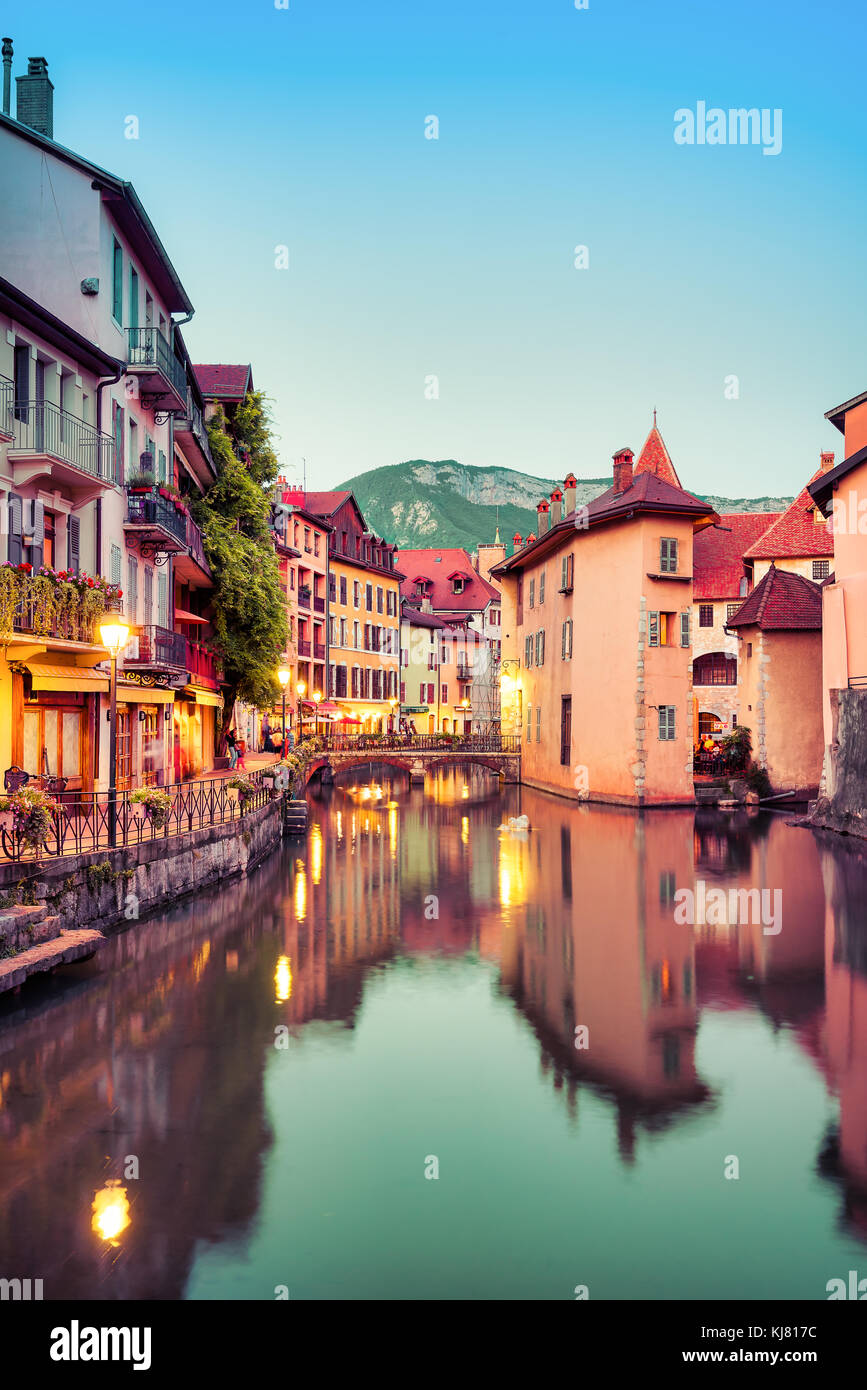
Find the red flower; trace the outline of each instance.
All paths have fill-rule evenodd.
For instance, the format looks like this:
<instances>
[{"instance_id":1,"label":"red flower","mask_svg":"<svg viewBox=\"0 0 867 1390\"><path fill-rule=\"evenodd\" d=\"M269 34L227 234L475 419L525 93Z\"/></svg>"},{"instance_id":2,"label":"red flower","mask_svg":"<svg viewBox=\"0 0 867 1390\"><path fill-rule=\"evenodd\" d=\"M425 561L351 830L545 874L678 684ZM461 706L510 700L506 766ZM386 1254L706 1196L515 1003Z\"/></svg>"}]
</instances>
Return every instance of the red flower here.
<instances>
[{"instance_id":1,"label":"red flower","mask_svg":"<svg viewBox=\"0 0 867 1390\"><path fill-rule=\"evenodd\" d=\"M123 592L120 588L117 591L117 595L118 599L123 597Z\"/></svg>"},{"instance_id":2,"label":"red flower","mask_svg":"<svg viewBox=\"0 0 867 1390\"><path fill-rule=\"evenodd\" d=\"M87 582L88 587L93 588L94 586L94 581L88 577Z\"/></svg>"},{"instance_id":3,"label":"red flower","mask_svg":"<svg viewBox=\"0 0 867 1390\"><path fill-rule=\"evenodd\" d=\"M32 565L28 562L24 562L18 566L20 569L26 572L30 572L32 569Z\"/></svg>"}]
</instances>

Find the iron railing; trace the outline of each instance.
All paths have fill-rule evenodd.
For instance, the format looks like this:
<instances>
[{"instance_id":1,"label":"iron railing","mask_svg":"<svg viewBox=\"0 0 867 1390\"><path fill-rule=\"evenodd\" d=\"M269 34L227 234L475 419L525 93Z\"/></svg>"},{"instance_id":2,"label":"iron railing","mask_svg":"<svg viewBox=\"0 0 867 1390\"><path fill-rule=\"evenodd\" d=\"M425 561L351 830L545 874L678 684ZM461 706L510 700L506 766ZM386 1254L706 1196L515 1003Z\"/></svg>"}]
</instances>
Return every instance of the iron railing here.
<instances>
[{"instance_id":1,"label":"iron railing","mask_svg":"<svg viewBox=\"0 0 867 1390\"><path fill-rule=\"evenodd\" d=\"M127 359L130 366L142 368L153 368L159 371L171 385L181 400L186 402L187 396L186 377L183 365L174 354L164 334L154 326L127 328L128 350Z\"/></svg>"},{"instance_id":2,"label":"iron railing","mask_svg":"<svg viewBox=\"0 0 867 1390\"><path fill-rule=\"evenodd\" d=\"M498 733L465 735L435 734L420 735L388 734L381 735L332 733L326 731L322 736L329 751L411 750L415 752L462 752L495 753L515 755L521 753L521 738L517 735L503 735Z\"/></svg>"},{"instance_id":3,"label":"iron railing","mask_svg":"<svg viewBox=\"0 0 867 1390\"><path fill-rule=\"evenodd\" d=\"M214 653L193 640L186 638L186 664L192 684L205 684L216 688L219 678L219 666L217 658Z\"/></svg>"},{"instance_id":4,"label":"iron railing","mask_svg":"<svg viewBox=\"0 0 867 1390\"><path fill-rule=\"evenodd\" d=\"M158 526L184 544L188 544L188 523L191 519L178 511L172 502L162 497L155 491L149 493L137 492L128 492L128 523L137 526L145 525Z\"/></svg>"},{"instance_id":5,"label":"iron railing","mask_svg":"<svg viewBox=\"0 0 867 1390\"><path fill-rule=\"evenodd\" d=\"M183 634L175 632L158 625L142 625L133 629L130 640L137 641L137 655L125 657L123 664L127 667L146 666L150 668L161 669L168 667L185 670L187 666L187 641Z\"/></svg>"},{"instance_id":6,"label":"iron railing","mask_svg":"<svg viewBox=\"0 0 867 1390\"><path fill-rule=\"evenodd\" d=\"M14 438L13 417L14 383L10 379L0 375L0 433L7 438Z\"/></svg>"},{"instance_id":7,"label":"iron railing","mask_svg":"<svg viewBox=\"0 0 867 1390\"><path fill-rule=\"evenodd\" d=\"M324 644L320 643L314 642L313 647L313 656L314 660L324 661L326 649Z\"/></svg>"},{"instance_id":8,"label":"iron railing","mask_svg":"<svg viewBox=\"0 0 867 1390\"><path fill-rule=\"evenodd\" d=\"M313 595L313 610L318 613L325 613L325 598Z\"/></svg>"},{"instance_id":9,"label":"iron railing","mask_svg":"<svg viewBox=\"0 0 867 1390\"><path fill-rule=\"evenodd\" d=\"M186 516L186 543L192 557L206 575L210 575L211 571L206 557L201 530L191 517Z\"/></svg>"},{"instance_id":10,"label":"iron railing","mask_svg":"<svg viewBox=\"0 0 867 1390\"><path fill-rule=\"evenodd\" d=\"M298 654L301 657L305 657L309 658L311 654L311 643L309 640L299 639L297 646Z\"/></svg>"},{"instance_id":11,"label":"iron railing","mask_svg":"<svg viewBox=\"0 0 867 1390\"><path fill-rule=\"evenodd\" d=\"M61 792L52 798L55 804L48 833L37 852L11 830L8 813L0 818L0 859L16 861L77 855L167 838L217 824L242 820L243 814L266 804L275 795L271 782L263 782L260 772L245 774L255 789L252 797L242 804L228 787L226 778L214 778L159 787L170 796L171 806L164 824L158 826L139 804L131 801L132 791L118 791L113 807L107 793Z\"/></svg>"},{"instance_id":12,"label":"iron railing","mask_svg":"<svg viewBox=\"0 0 867 1390\"><path fill-rule=\"evenodd\" d=\"M311 591L309 587L305 586L299 586L297 593L297 600L299 607L309 609L311 601Z\"/></svg>"},{"instance_id":13,"label":"iron railing","mask_svg":"<svg viewBox=\"0 0 867 1390\"><path fill-rule=\"evenodd\" d=\"M59 459L87 473L110 482L115 476L115 442L113 438L51 403L16 399L5 388L0 398L3 432L12 435L14 448Z\"/></svg>"}]
</instances>

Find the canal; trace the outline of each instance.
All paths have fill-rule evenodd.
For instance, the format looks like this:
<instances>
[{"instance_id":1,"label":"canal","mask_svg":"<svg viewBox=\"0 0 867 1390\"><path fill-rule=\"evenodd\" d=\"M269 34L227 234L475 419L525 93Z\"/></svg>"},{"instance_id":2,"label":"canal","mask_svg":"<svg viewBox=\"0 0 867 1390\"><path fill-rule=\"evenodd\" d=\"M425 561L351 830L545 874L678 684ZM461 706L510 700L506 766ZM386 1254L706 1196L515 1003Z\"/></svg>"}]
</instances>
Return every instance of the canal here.
<instances>
[{"instance_id":1,"label":"canal","mask_svg":"<svg viewBox=\"0 0 867 1390\"><path fill-rule=\"evenodd\" d=\"M582 1286L592 1299L825 1299L827 1281L867 1269L867 868L860 848L789 825L781 813L633 812L571 804L524 788L502 787L488 771L455 767L411 790L397 771L373 767L311 794L310 829L250 875L119 934L95 961L33 984L0 1006L0 1276L42 1278L45 1298L273 1299L280 1289L292 1299L573 1299ZM502 829L519 813L529 817L530 831ZM769 931L755 903L779 908ZM764 901L728 890L765 889Z\"/></svg>"}]
</instances>

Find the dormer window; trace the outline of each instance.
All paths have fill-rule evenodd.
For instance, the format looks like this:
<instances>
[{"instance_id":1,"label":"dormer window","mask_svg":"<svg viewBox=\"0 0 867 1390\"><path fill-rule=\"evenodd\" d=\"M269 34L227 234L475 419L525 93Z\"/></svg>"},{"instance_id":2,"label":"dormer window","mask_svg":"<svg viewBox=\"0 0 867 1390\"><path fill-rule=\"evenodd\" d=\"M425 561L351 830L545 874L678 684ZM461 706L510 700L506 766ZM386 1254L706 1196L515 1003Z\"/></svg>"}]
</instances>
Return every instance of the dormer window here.
<instances>
[{"instance_id":1,"label":"dormer window","mask_svg":"<svg viewBox=\"0 0 867 1390\"><path fill-rule=\"evenodd\" d=\"M460 577L456 577L453 581L453 593L457 595L462 593L464 588L464 579Z\"/></svg>"}]
</instances>

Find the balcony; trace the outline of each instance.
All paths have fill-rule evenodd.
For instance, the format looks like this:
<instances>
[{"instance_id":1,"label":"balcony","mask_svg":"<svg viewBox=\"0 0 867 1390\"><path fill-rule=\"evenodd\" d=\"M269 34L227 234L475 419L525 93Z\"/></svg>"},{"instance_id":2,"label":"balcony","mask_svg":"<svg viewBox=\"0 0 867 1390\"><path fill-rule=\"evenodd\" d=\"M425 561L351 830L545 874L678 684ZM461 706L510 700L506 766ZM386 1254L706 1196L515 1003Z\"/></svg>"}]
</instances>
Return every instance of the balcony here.
<instances>
[{"instance_id":1,"label":"balcony","mask_svg":"<svg viewBox=\"0 0 867 1390\"><path fill-rule=\"evenodd\" d=\"M14 486L22 486L40 479L51 479L52 486L80 505L98 496L115 482L116 446L111 437L51 403L34 401L15 400L12 392L0 383L0 433L12 441L8 450Z\"/></svg>"},{"instance_id":2,"label":"balcony","mask_svg":"<svg viewBox=\"0 0 867 1390\"><path fill-rule=\"evenodd\" d=\"M304 658L309 658L311 655L311 642L308 640L299 639L298 644L298 656Z\"/></svg>"},{"instance_id":3,"label":"balcony","mask_svg":"<svg viewBox=\"0 0 867 1390\"><path fill-rule=\"evenodd\" d=\"M189 683L214 690L218 688L220 673L218 659L213 653L191 639L186 638L186 665L189 676Z\"/></svg>"},{"instance_id":4,"label":"balcony","mask_svg":"<svg viewBox=\"0 0 867 1390\"><path fill-rule=\"evenodd\" d=\"M299 608L310 610L311 604L311 591L309 587L300 585L297 592L298 596L297 600Z\"/></svg>"},{"instance_id":5,"label":"balcony","mask_svg":"<svg viewBox=\"0 0 867 1390\"><path fill-rule=\"evenodd\" d=\"M14 383L4 376L0 376L0 437L10 440L14 437L13 423Z\"/></svg>"},{"instance_id":6,"label":"balcony","mask_svg":"<svg viewBox=\"0 0 867 1390\"><path fill-rule=\"evenodd\" d=\"M210 449L207 431L202 413L192 400L188 390L185 414L176 417L174 425L174 438L180 447L198 481L203 488L208 487L216 475L216 468Z\"/></svg>"},{"instance_id":7,"label":"balcony","mask_svg":"<svg viewBox=\"0 0 867 1390\"><path fill-rule=\"evenodd\" d=\"M176 555L186 550L187 522L188 518L178 512L173 503L152 490L147 492L133 491L128 492L127 517L124 526L128 546L133 549L137 548L144 559L159 553Z\"/></svg>"},{"instance_id":8,"label":"balcony","mask_svg":"<svg viewBox=\"0 0 867 1390\"><path fill-rule=\"evenodd\" d=\"M324 597L313 596L313 611L319 613L324 614L326 610L326 606Z\"/></svg>"},{"instance_id":9,"label":"balcony","mask_svg":"<svg viewBox=\"0 0 867 1390\"><path fill-rule=\"evenodd\" d=\"M325 659L326 649L325 644L314 642L313 647L313 659L319 661L324 661Z\"/></svg>"},{"instance_id":10,"label":"balcony","mask_svg":"<svg viewBox=\"0 0 867 1390\"><path fill-rule=\"evenodd\" d=\"M125 669L159 671L168 674L187 674L187 640L183 635L157 625L142 625L134 630L124 654L123 663Z\"/></svg>"},{"instance_id":11,"label":"balcony","mask_svg":"<svg viewBox=\"0 0 867 1390\"><path fill-rule=\"evenodd\" d=\"M174 354L164 334L154 326L127 328L127 352L128 374L138 378L140 398L145 408L183 415L187 408L187 385L184 367Z\"/></svg>"},{"instance_id":12,"label":"balcony","mask_svg":"<svg viewBox=\"0 0 867 1390\"><path fill-rule=\"evenodd\" d=\"M182 518L185 522L185 538L186 550L177 552L174 564L175 576L192 587L211 587L213 583L213 576L206 558L201 530L191 517Z\"/></svg>"},{"instance_id":13,"label":"balcony","mask_svg":"<svg viewBox=\"0 0 867 1390\"><path fill-rule=\"evenodd\" d=\"M472 668L464 662L458 662L457 671L457 677L458 681L467 682L472 682L473 678Z\"/></svg>"}]
</instances>

